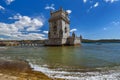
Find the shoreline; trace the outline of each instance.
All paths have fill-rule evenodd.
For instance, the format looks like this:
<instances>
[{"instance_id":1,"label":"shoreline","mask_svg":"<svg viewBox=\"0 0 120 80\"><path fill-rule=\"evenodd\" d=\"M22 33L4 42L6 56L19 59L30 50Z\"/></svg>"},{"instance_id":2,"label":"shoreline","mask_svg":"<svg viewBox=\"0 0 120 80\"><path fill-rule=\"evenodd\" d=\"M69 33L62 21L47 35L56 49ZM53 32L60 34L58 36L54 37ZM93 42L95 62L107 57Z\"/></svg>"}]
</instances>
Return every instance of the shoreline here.
<instances>
[{"instance_id":1,"label":"shoreline","mask_svg":"<svg viewBox=\"0 0 120 80\"><path fill-rule=\"evenodd\" d=\"M18 60L15 61L11 60L0 60L0 80L65 80L63 79L53 79L49 77L43 73L38 71L36 71L33 69L31 67L27 61L24 61L20 60L22 61Z\"/></svg>"}]
</instances>

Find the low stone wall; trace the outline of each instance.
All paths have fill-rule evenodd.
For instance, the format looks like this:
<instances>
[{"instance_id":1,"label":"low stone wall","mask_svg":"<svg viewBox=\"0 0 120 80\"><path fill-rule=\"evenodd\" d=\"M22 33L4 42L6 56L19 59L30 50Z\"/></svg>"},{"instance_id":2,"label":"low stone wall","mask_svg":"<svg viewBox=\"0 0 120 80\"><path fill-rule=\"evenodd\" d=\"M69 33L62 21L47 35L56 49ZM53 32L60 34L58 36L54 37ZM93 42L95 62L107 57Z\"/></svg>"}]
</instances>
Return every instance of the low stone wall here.
<instances>
[{"instance_id":1,"label":"low stone wall","mask_svg":"<svg viewBox=\"0 0 120 80\"><path fill-rule=\"evenodd\" d=\"M68 41L67 44L72 46L76 45L80 45L81 43L81 41L79 37L74 37L76 38L71 37L69 39L68 37Z\"/></svg>"},{"instance_id":2,"label":"low stone wall","mask_svg":"<svg viewBox=\"0 0 120 80\"><path fill-rule=\"evenodd\" d=\"M81 41L79 37L76 37L74 40L74 44L81 44Z\"/></svg>"},{"instance_id":3,"label":"low stone wall","mask_svg":"<svg viewBox=\"0 0 120 80\"><path fill-rule=\"evenodd\" d=\"M45 42L46 47L47 46L61 46L62 44L62 39L60 38L52 38L48 40Z\"/></svg>"},{"instance_id":4,"label":"low stone wall","mask_svg":"<svg viewBox=\"0 0 120 80\"><path fill-rule=\"evenodd\" d=\"M45 45L48 46L69 46L80 45L81 43L81 41L79 37L74 37L76 38L70 37L66 39L67 38L64 38L60 39L62 38L52 38L48 40L46 40Z\"/></svg>"}]
</instances>

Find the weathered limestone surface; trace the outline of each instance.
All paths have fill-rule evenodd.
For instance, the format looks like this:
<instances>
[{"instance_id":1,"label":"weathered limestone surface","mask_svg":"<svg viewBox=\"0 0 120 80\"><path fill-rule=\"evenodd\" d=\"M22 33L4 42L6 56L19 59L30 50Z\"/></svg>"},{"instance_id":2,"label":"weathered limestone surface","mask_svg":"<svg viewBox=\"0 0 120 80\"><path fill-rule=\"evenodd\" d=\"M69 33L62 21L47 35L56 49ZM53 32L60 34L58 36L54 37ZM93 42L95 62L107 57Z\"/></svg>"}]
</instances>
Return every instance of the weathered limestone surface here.
<instances>
[{"instance_id":1,"label":"weathered limestone surface","mask_svg":"<svg viewBox=\"0 0 120 80\"><path fill-rule=\"evenodd\" d=\"M71 37L70 34L70 26L69 28L70 22L68 17L68 13L61 8L58 10L53 12L53 11L50 12L51 16L49 20L49 27L48 40L46 40L45 45L51 46L55 46L70 45L77 45L75 44L79 45L78 44L80 45L81 41L80 37L77 37L73 31L73 33Z\"/></svg>"}]
</instances>

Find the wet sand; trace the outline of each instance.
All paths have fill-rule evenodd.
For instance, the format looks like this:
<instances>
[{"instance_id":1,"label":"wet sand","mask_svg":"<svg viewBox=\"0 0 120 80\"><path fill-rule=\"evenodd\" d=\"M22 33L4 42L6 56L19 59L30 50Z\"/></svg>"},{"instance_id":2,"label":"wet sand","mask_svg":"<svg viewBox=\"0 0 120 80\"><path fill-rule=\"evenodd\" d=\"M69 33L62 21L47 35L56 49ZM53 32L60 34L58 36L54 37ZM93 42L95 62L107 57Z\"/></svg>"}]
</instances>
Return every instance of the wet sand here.
<instances>
[{"instance_id":1,"label":"wet sand","mask_svg":"<svg viewBox=\"0 0 120 80\"><path fill-rule=\"evenodd\" d=\"M20 60L15 61L7 60L0 60L0 80L64 80L62 79L54 79L50 78L44 74L40 72L36 71L33 70L28 63L28 62Z\"/></svg>"}]
</instances>

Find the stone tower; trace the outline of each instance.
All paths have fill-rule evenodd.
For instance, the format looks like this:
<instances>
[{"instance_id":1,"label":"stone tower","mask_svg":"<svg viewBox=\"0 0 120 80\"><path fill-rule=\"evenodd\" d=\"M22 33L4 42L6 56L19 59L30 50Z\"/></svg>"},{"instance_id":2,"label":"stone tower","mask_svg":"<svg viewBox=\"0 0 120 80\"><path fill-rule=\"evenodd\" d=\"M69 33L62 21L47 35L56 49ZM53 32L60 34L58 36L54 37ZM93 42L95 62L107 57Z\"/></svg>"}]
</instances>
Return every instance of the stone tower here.
<instances>
[{"instance_id":1,"label":"stone tower","mask_svg":"<svg viewBox=\"0 0 120 80\"><path fill-rule=\"evenodd\" d=\"M70 22L68 18L68 13L61 8L57 11L53 12L52 11L50 12L49 27L48 40L49 38L48 44L51 45L62 45L66 44L67 39L70 35L70 31L69 26Z\"/></svg>"},{"instance_id":2,"label":"stone tower","mask_svg":"<svg viewBox=\"0 0 120 80\"><path fill-rule=\"evenodd\" d=\"M46 40L45 45L50 46L55 46L70 45L74 45L78 44L78 46L81 42L80 38L74 35L76 34L74 32L72 36L70 36L70 26L69 28L70 22L68 17L68 13L61 8L59 10L55 11L51 11L50 13L50 17L48 21L49 21L49 27L48 40Z\"/></svg>"}]
</instances>

